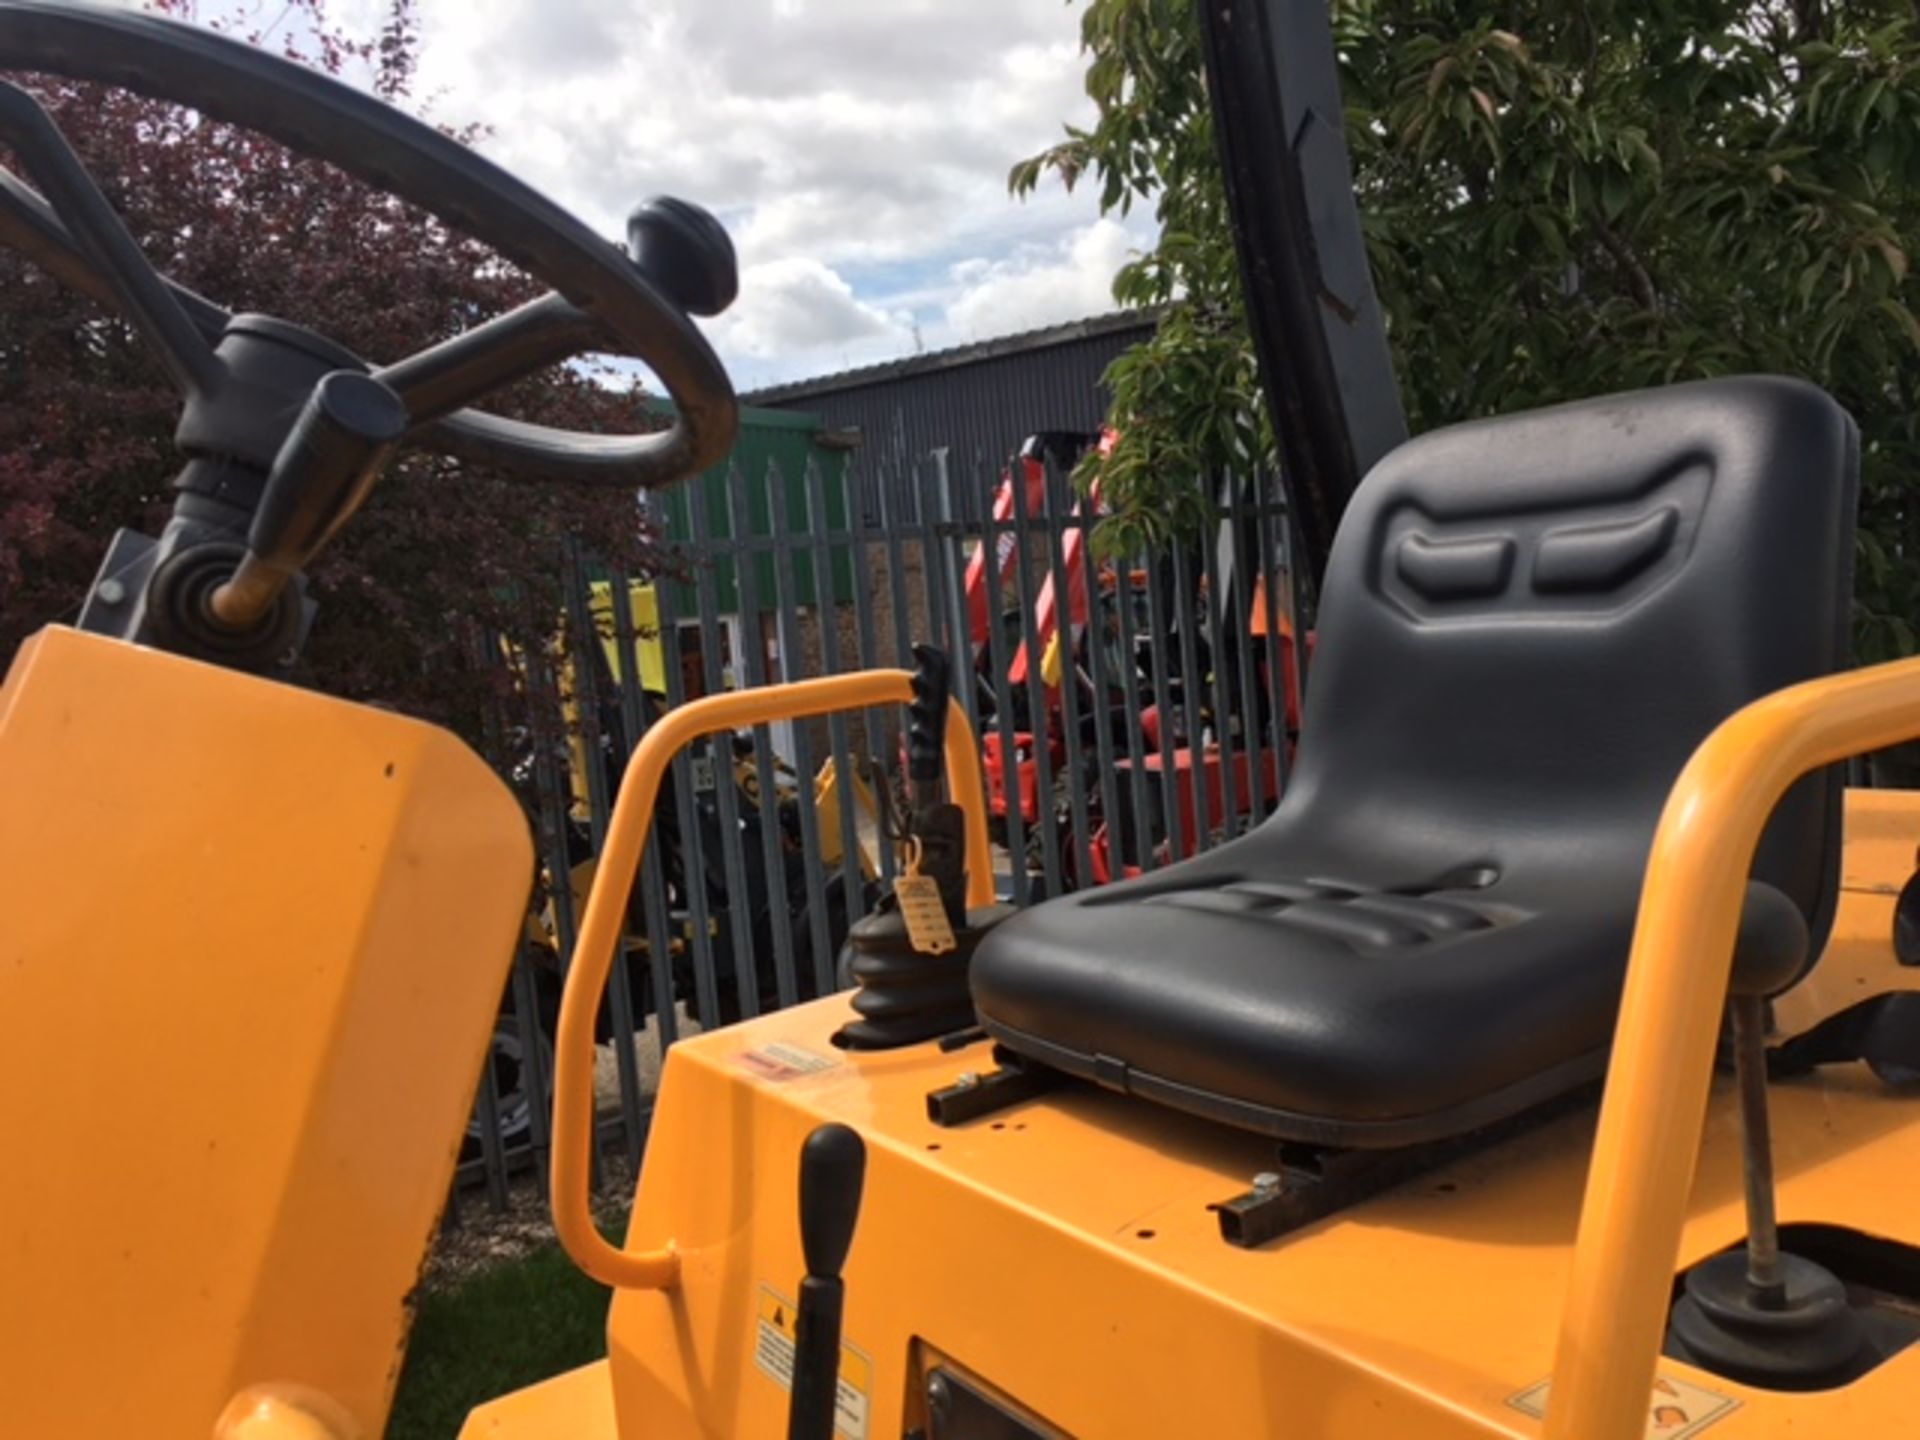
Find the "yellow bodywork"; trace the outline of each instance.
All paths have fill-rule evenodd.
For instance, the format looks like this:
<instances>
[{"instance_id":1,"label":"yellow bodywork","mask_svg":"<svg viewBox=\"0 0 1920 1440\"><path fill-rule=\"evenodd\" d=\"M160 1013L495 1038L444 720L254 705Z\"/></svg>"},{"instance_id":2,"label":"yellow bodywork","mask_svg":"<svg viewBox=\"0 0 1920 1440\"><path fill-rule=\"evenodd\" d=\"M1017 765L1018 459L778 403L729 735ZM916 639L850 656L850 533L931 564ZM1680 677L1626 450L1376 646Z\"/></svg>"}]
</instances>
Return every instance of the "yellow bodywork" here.
<instances>
[{"instance_id":1,"label":"yellow bodywork","mask_svg":"<svg viewBox=\"0 0 1920 1440\"><path fill-rule=\"evenodd\" d=\"M847 1053L830 1044L847 1006L837 997L681 1042L667 1064L627 1248L678 1254L676 1289L617 1293L610 1318L610 1382L621 1436L644 1440L782 1434L787 1393L755 1364L762 1287L790 1296L802 1272L795 1205L798 1149L815 1124L836 1119L858 1127L869 1145L865 1199L847 1270L846 1342L872 1360L870 1437L898 1436L918 1423L924 1346L1011 1394L1065 1433L1084 1437L1273 1436L1382 1440L1541 1434L1539 1421L1512 1403L1550 1375L1595 1124L1591 1111L1564 1118L1254 1252L1227 1247L1207 1206L1237 1193L1273 1156L1263 1140L1119 1096L1074 1088L950 1130L927 1120L924 1094L992 1064L985 1049ZM1782 1220L1819 1220L1920 1243L1910 1179L1920 1173L1920 1115L1860 1067L1773 1087ZM1894 894L1920 840L1920 795L1854 792L1847 816L1856 841L1833 941L1820 968L1780 1012L1792 1030L1892 982L1886 952ZM1706 1432L1712 1439L1913 1434L1920 1350L1910 1351L1838 1393L1766 1394L1663 1360L1660 1373L1742 1403ZM1686 1265L1744 1234L1734 1096L1716 1086L1678 1253ZM819 1071L771 1081L746 1057L789 1046L827 1062ZM483 1407L464 1434L575 1434L560 1427L494 1431ZM1644 1386L1634 1398L1642 1434L1649 1408Z\"/></svg>"},{"instance_id":2,"label":"yellow bodywork","mask_svg":"<svg viewBox=\"0 0 1920 1440\"><path fill-rule=\"evenodd\" d=\"M476 1410L461 1431L462 1440L616 1440L617 1434L607 1363L603 1360L529 1387Z\"/></svg>"},{"instance_id":3,"label":"yellow bodywork","mask_svg":"<svg viewBox=\"0 0 1920 1440\"><path fill-rule=\"evenodd\" d=\"M1837 1391L1796 1395L1752 1389L1655 1355L1674 1273L1743 1237L1737 1113L1729 1084L1708 1085L1734 916L1758 828L1781 789L1806 768L1920 728L1920 662L1800 686L1742 712L1705 745L1677 787L1655 846L1596 1151L1593 1110L1570 1113L1252 1252L1223 1244L1210 1205L1235 1195L1272 1162L1271 1142L1125 1097L1072 1086L952 1129L930 1122L924 1096L992 1063L987 1046L845 1053L830 1043L848 1008L841 996L682 1042L667 1063L626 1248L607 1247L584 1221L584 1008L570 985L560 1035L554 1200L563 1238L585 1268L616 1283L605 1373L618 1435L654 1439L782 1434L788 1392L765 1360L802 1269L794 1198L801 1141L827 1120L857 1127L869 1147L865 1196L849 1262L841 1378L846 1440L896 1436L925 1424L924 1377L932 1360L977 1378L1059 1433L1088 1437L1241 1436L1413 1440L1498 1436L1615 1440L1676 1433L1720 1440L1917 1433L1920 1346ZM1920 1245L1911 1182L1920 1172L1920 1112L1857 1064L1772 1085L1779 1214ZM1788 1034L1873 993L1920 986L1891 956L1892 906L1920 843L1920 794L1851 792L1842 896L1826 955L1776 1010ZM581 997L595 993L622 895L595 893L576 969ZM465 1434L540 1434L536 1390L475 1412ZM669 736L658 753L636 758L615 814L650 798ZM597 1368L576 1378L569 1403L599 1379ZM682 740L700 730L700 716L681 711ZM511 1411L518 1429L487 1429Z\"/></svg>"},{"instance_id":4,"label":"yellow bodywork","mask_svg":"<svg viewBox=\"0 0 1920 1440\"><path fill-rule=\"evenodd\" d=\"M1653 848L1604 1105L1547 1122L1254 1251L1226 1246L1211 1210L1272 1164L1269 1141L1121 1096L1070 1086L951 1129L930 1122L924 1096L992 1063L987 1044L845 1053L830 1038L849 1013L843 995L682 1042L669 1057L626 1244L602 1240L587 1209L593 1007L610 966L647 823L671 755L701 733L906 699L905 672L876 672L712 698L673 711L652 728L623 780L559 1020L553 1174L556 1227L584 1269L615 1284L607 1361L480 1408L465 1436L653 1440L782 1434L788 1397L778 1362L802 1271L794 1194L801 1141L823 1121L854 1125L868 1143L866 1192L848 1266L841 1405L845 1440L895 1437L925 1424L925 1378L934 1364L974 1378L1051 1432L1088 1437L1283 1435L1291 1440L1632 1439L1661 1434L1736 1440L1916 1433L1920 1346L1828 1393L1763 1392L1655 1356L1673 1275L1743 1235L1735 1097L1710 1068L1735 914L1755 838L1778 793L1804 770L1917 728L1920 661L1797 687L1742 711L1705 743L1678 782ZM324 1440L378 1433L392 1391L412 1283L445 1193L532 865L524 818L500 782L452 737L408 719L58 628L24 646L0 694L0 874L34 903L12 906L0 950L0 1016L19 1017L0 1053L15 1162L0 1193L0 1421L6 1434ZM1780 1216L1920 1245L1920 1113L1857 1064L1771 1086ZM1841 900L1826 955L1776 1007L1780 1030L1795 1034L1866 996L1920 982L1891 957L1892 907L1920 844L1920 794L1851 792ZM972 738L957 711L948 724L948 772L967 824L973 903L990 897L982 792Z\"/></svg>"},{"instance_id":5,"label":"yellow bodywork","mask_svg":"<svg viewBox=\"0 0 1920 1440\"><path fill-rule=\"evenodd\" d=\"M21 648L0 695L0 870L10 901L0 942L0 1070L9 1158L0 1192L0 1432L11 1437L207 1437L378 1435L385 1421L416 1278L447 1190L531 878L531 844L519 805L480 760L444 731L398 716L94 636L50 628Z\"/></svg>"}]
</instances>

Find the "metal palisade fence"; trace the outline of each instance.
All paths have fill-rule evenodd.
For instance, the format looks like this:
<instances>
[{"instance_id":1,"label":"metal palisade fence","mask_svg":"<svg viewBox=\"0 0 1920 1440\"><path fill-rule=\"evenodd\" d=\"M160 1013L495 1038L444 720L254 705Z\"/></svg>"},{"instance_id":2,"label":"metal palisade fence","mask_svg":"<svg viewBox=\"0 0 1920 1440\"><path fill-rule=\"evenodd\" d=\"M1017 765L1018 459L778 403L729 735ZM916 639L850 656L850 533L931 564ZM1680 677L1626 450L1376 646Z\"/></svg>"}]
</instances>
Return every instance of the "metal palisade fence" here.
<instances>
[{"instance_id":1,"label":"metal palisade fence","mask_svg":"<svg viewBox=\"0 0 1920 1440\"><path fill-rule=\"evenodd\" d=\"M661 714L698 696L863 668L911 666L910 646L931 641L954 657L957 693L978 738L987 782L999 895L1017 904L1155 869L1243 832L1269 814L1286 783L1302 672L1281 485L1268 473L1221 477L1211 532L1150 554L1110 556L1093 539L1100 508L1068 478L1069 445L1052 437L1002 465L956 464L942 451L900 468L747 474L734 467L692 483L680 502L676 571L644 581L605 570L583 551L568 557L565 610L550 651L508 660L526 704L520 779L536 801L543 880L477 1095L460 1179L504 1206L511 1172L545 1167L556 1000L621 775L636 744ZM682 1037L838 989L838 955L848 929L884 895L896 868L882 813L899 791L903 713L879 709L713 737L676 757L635 879L621 951L601 1011L601 1162L638 1168L662 1053Z\"/></svg>"}]
</instances>

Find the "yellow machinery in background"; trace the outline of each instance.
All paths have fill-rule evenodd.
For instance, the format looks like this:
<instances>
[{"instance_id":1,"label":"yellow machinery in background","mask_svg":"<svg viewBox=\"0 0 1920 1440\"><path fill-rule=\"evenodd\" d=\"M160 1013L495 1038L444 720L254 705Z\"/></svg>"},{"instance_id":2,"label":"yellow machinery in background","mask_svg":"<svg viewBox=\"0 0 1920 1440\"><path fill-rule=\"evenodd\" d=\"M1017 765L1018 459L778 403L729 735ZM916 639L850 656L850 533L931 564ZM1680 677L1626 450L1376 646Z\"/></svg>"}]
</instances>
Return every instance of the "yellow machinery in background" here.
<instances>
[{"instance_id":1,"label":"yellow machinery in background","mask_svg":"<svg viewBox=\"0 0 1920 1440\"><path fill-rule=\"evenodd\" d=\"M816 850L823 871L840 870L845 856L841 806L850 804L859 871L870 886L881 874L881 806L873 782L854 761L845 769L831 756L819 766L810 783ZM661 642L657 593L653 585L635 582L629 586L629 613L641 703L655 723L666 707L666 654ZM797 799L802 778L782 756L770 755L768 769L774 786L770 804L762 797L760 769L752 752L728 735L714 739L728 756L728 771L745 807L771 813L782 827L799 825ZM574 654L556 646L560 711L566 726L571 819L583 825L589 821L592 803L585 733L579 719L579 685ZM597 634L601 692L624 681L627 669L613 611L611 582L600 580L589 583L589 613ZM558 957L558 934L550 901L530 923L529 938ZM584 906L599 860L589 855L571 866L570 881L576 913ZM622 941L629 954L645 955L649 943L637 926ZM765 863L756 847L746 846L746 864L757 868ZM717 832L710 837L709 854L726 842ZM510 655L509 660L524 679L525 667ZM618 773L610 775L611 788L618 788Z\"/></svg>"},{"instance_id":2,"label":"yellow machinery in background","mask_svg":"<svg viewBox=\"0 0 1920 1440\"><path fill-rule=\"evenodd\" d=\"M822 762L811 781L821 863L828 870L840 867L844 856L840 815L842 803L851 804L859 866L869 882L880 876L880 806L873 785L856 763L844 776L834 758ZM665 649L661 642L658 597L653 584L630 584L628 621L633 633L640 691L646 701L664 706L667 694ZM611 581L592 581L590 587L590 613L598 635L605 676L618 687L626 672L613 608ZM570 784L575 818L585 818L590 804L585 774L585 753L576 716L576 687L570 658L561 667L562 702L569 726ZM759 772L750 754L735 749L732 766L734 782L748 803L761 805ZM796 793L801 780L791 765L776 754L772 760L776 804L787 804Z\"/></svg>"},{"instance_id":3,"label":"yellow machinery in background","mask_svg":"<svg viewBox=\"0 0 1920 1440\"><path fill-rule=\"evenodd\" d=\"M638 662L638 680L643 693L662 695L667 693L664 647L661 643L657 592L652 584L634 582L629 585L628 621L635 639L634 649ZM626 670L620 650L619 627L614 613L611 581L597 580L590 583L589 596L590 615L597 631L607 674L617 682Z\"/></svg>"}]
</instances>

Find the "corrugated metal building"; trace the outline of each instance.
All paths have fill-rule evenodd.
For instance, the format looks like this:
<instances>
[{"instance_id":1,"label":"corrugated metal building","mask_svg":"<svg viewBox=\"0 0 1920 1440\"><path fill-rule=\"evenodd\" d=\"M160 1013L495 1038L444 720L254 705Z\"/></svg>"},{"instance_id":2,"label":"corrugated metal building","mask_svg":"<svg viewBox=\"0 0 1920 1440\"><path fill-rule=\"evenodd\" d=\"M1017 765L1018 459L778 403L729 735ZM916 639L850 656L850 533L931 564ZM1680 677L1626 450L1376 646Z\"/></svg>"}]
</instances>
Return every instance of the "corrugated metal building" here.
<instances>
[{"instance_id":1,"label":"corrugated metal building","mask_svg":"<svg viewBox=\"0 0 1920 1440\"><path fill-rule=\"evenodd\" d=\"M863 494L877 494L888 479L925 473L932 452L945 449L957 516L976 519L1005 460L1028 434L1051 430L1095 431L1105 418L1108 396L1099 381L1113 359L1152 331L1155 313L1133 310L755 391L741 397L749 405L802 410L818 417L827 430L853 443L848 474Z\"/></svg>"}]
</instances>

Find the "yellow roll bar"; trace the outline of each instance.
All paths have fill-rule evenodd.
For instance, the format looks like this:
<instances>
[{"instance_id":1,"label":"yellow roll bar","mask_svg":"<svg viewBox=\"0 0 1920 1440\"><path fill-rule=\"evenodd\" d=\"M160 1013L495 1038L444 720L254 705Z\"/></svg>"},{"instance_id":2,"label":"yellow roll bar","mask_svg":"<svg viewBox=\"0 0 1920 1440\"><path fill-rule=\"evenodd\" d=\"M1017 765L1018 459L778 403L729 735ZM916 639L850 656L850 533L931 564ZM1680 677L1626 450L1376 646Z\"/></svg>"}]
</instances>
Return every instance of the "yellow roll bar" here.
<instances>
[{"instance_id":1,"label":"yellow roll bar","mask_svg":"<svg viewBox=\"0 0 1920 1440\"><path fill-rule=\"evenodd\" d=\"M753 725L911 701L911 675L906 670L874 670L705 697L670 710L648 731L634 753L622 780L565 982L556 1035L550 1199L556 1231L565 1251L585 1273L612 1287L667 1290L678 1282L679 1257L671 1241L657 1250L638 1252L618 1249L602 1237L591 1216L588 1181L592 1138L594 1020L610 969L662 781L673 758L685 745L703 736ZM991 905L994 895L983 783L974 735L960 703L950 700L945 742L948 781L953 799L965 814L969 906Z\"/></svg>"},{"instance_id":2,"label":"yellow roll bar","mask_svg":"<svg viewBox=\"0 0 1920 1440\"><path fill-rule=\"evenodd\" d=\"M1793 686L1750 704L1719 726L1694 753L1669 796L1651 848L1563 1310L1544 1440L1638 1440L1642 1436L1701 1137L1716 1044L1745 884L1763 827L1787 788L1810 770L1920 736L1920 660L1906 660Z\"/></svg>"}]
</instances>

